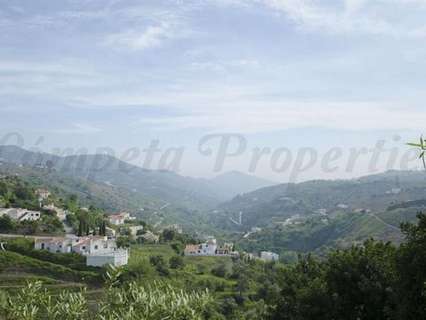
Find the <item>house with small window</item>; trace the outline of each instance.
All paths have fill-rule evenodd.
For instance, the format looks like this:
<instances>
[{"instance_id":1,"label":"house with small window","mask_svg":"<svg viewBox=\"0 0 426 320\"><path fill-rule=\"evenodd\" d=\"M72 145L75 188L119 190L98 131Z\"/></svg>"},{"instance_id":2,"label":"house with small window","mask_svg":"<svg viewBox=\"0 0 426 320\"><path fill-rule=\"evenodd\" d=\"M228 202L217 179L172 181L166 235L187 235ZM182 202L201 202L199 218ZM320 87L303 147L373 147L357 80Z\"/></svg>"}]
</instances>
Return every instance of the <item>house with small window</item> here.
<instances>
[{"instance_id":1,"label":"house with small window","mask_svg":"<svg viewBox=\"0 0 426 320\"><path fill-rule=\"evenodd\" d=\"M108 217L109 221L112 225L122 225L124 224L126 220L135 220L136 218L131 216L130 213L125 212L121 212L121 213L111 215Z\"/></svg>"},{"instance_id":2,"label":"house with small window","mask_svg":"<svg viewBox=\"0 0 426 320\"><path fill-rule=\"evenodd\" d=\"M35 243L34 248L37 250L45 250L54 253L71 253L72 251L72 240L68 238L64 237L39 237L35 238Z\"/></svg>"},{"instance_id":3,"label":"house with small window","mask_svg":"<svg viewBox=\"0 0 426 320\"><path fill-rule=\"evenodd\" d=\"M212 256L216 254L216 247L217 249L216 239L209 239L207 242L196 245L187 245L184 251L185 255L208 256Z\"/></svg>"},{"instance_id":4,"label":"house with small window","mask_svg":"<svg viewBox=\"0 0 426 320\"><path fill-rule=\"evenodd\" d=\"M102 266L110 264L116 266L121 266L127 264L128 260L128 250L118 248L114 239L108 239L108 237L100 236L95 236L79 237L72 235L73 236L59 237L37 237L35 240L35 250L46 250L53 253L69 253L74 252L86 256L86 264L89 266Z\"/></svg>"},{"instance_id":5,"label":"house with small window","mask_svg":"<svg viewBox=\"0 0 426 320\"><path fill-rule=\"evenodd\" d=\"M137 225L139 226L131 226L127 229L129 229L129 233L131 237L135 239L139 237L137 236L143 231L144 227L141 225Z\"/></svg>"},{"instance_id":6,"label":"house with small window","mask_svg":"<svg viewBox=\"0 0 426 320\"><path fill-rule=\"evenodd\" d=\"M233 244L228 243L224 243L226 244L218 245L216 251L216 255L231 255L229 254L233 253Z\"/></svg>"},{"instance_id":7,"label":"house with small window","mask_svg":"<svg viewBox=\"0 0 426 320\"><path fill-rule=\"evenodd\" d=\"M39 211L35 211L19 208L0 208L0 216L8 216L13 220L21 222L22 221L35 221L40 219L41 214Z\"/></svg>"},{"instance_id":8,"label":"house with small window","mask_svg":"<svg viewBox=\"0 0 426 320\"><path fill-rule=\"evenodd\" d=\"M238 253L233 251L233 245L228 243L223 244L218 246L216 239L211 238L204 243L193 245L186 245L184 252L185 256L231 256L238 255Z\"/></svg>"}]
</instances>

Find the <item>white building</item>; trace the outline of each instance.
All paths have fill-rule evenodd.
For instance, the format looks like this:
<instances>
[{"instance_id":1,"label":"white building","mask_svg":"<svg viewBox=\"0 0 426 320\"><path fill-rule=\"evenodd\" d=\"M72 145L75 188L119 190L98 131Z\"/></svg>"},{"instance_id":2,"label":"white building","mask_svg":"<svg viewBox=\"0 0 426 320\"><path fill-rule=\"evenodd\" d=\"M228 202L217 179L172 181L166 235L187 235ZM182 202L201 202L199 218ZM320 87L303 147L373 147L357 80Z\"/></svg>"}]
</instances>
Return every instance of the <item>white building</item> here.
<instances>
[{"instance_id":1,"label":"white building","mask_svg":"<svg viewBox=\"0 0 426 320\"><path fill-rule=\"evenodd\" d=\"M341 203L337 205L337 208L342 209L348 209L349 207L347 204Z\"/></svg>"},{"instance_id":2,"label":"white building","mask_svg":"<svg viewBox=\"0 0 426 320\"><path fill-rule=\"evenodd\" d=\"M0 216L9 216L12 220L21 221L35 221L40 219L41 213L38 211L33 211L25 209L19 208L0 208Z\"/></svg>"},{"instance_id":3,"label":"white building","mask_svg":"<svg viewBox=\"0 0 426 320\"><path fill-rule=\"evenodd\" d=\"M218 245L215 238L210 238L207 242L199 244L193 245L186 245L184 252L185 256L237 256L238 252L233 252L233 244L226 243L222 245Z\"/></svg>"},{"instance_id":4,"label":"white building","mask_svg":"<svg viewBox=\"0 0 426 320\"><path fill-rule=\"evenodd\" d=\"M127 229L129 229L129 233L131 237L136 238L138 237L138 232L143 230L144 229L142 225L137 225L139 226L131 226Z\"/></svg>"},{"instance_id":5,"label":"white building","mask_svg":"<svg viewBox=\"0 0 426 320\"><path fill-rule=\"evenodd\" d=\"M216 239L210 238L207 242L196 245L187 245L184 251L185 255L190 256L212 256L216 254L217 244Z\"/></svg>"},{"instance_id":6,"label":"white building","mask_svg":"<svg viewBox=\"0 0 426 320\"><path fill-rule=\"evenodd\" d=\"M106 236L111 237L109 238L114 237L116 236L116 232L113 228L107 227L106 228Z\"/></svg>"},{"instance_id":7,"label":"white building","mask_svg":"<svg viewBox=\"0 0 426 320\"><path fill-rule=\"evenodd\" d=\"M39 199L40 201L45 200L49 199L47 198L52 194L46 189L38 189L37 188L36 193L39 197Z\"/></svg>"},{"instance_id":8,"label":"white building","mask_svg":"<svg viewBox=\"0 0 426 320\"><path fill-rule=\"evenodd\" d=\"M124 224L126 220L135 220L136 218L131 216L130 213L124 212L120 212L122 213L115 214L108 216L109 222L113 225L122 225Z\"/></svg>"},{"instance_id":9,"label":"white building","mask_svg":"<svg viewBox=\"0 0 426 320\"><path fill-rule=\"evenodd\" d=\"M402 189L400 188L393 188L390 190L386 191L386 194L392 194L397 195L401 193L402 191Z\"/></svg>"},{"instance_id":10,"label":"white building","mask_svg":"<svg viewBox=\"0 0 426 320\"><path fill-rule=\"evenodd\" d=\"M279 259L279 255L275 253L268 251L262 251L260 254L260 259L264 260L265 261L278 261Z\"/></svg>"},{"instance_id":11,"label":"white building","mask_svg":"<svg viewBox=\"0 0 426 320\"><path fill-rule=\"evenodd\" d=\"M84 237L69 236L65 237L39 237L35 239L35 250L46 250L55 253L69 253L74 252L86 256L87 260L86 264L90 266L103 266L109 264L116 266L121 266L127 264L128 258L128 252L129 251L117 248L115 240L102 236L90 236Z\"/></svg>"},{"instance_id":12,"label":"white building","mask_svg":"<svg viewBox=\"0 0 426 320\"><path fill-rule=\"evenodd\" d=\"M117 267L127 265L128 261L129 254L127 249L118 249L114 251L107 253L101 253L91 254L87 256L87 262L86 262L88 266L92 266L101 267L107 265L112 265Z\"/></svg>"}]
</instances>

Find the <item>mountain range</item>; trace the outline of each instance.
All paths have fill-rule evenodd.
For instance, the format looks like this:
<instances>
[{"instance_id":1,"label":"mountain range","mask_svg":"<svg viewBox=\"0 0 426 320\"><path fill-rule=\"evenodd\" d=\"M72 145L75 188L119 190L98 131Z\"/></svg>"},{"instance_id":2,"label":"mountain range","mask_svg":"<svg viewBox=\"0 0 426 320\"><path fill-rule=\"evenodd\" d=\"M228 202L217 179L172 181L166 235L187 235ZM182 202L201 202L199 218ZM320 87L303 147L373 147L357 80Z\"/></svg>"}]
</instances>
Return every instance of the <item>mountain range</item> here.
<instances>
[{"instance_id":1,"label":"mountain range","mask_svg":"<svg viewBox=\"0 0 426 320\"><path fill-rule=\"evenodd\" d=\"M323 180L312 181L296 184L282 184L261 189L242 195L237 196L232 200L221 204L212 215L212 224L239 234L234 239L240 247L250 252L269 249L284 254L291 252L321 252L330 247L345 247L372 238L399 243L403 239L400 227L401 222L415 222L417 213L426 209L426 173L418 171L389 171L384 173L367 176L358 179L329 181Z\"/></svg>"},{"instance_id":2,"label":"mountain range","mask_svg":"<svg viewBox=\"0 0 426 320\"><path fill-rule=\"evenodd\" d=\"M402 235L399 226L401 222L415 221L416 213L426 208L426 174L418 171L392 171L349 180L317 180L294 184L278 184L253 176L234 171L225 173L211 179L192 178L168 171L147 170L107 155L89 155L59 156L26 150L13 146L0 146L0 174L16 174L39 185L54 189L57 194L76 194L83 204L94 205L109 212L127 210L157 227L178 223L187 230L218 235L236 242L238 246L248 251L274 250L279 253L321 251L329 247L347 246L371 237L397 242L401 241Z\"/></svg>"},{"instance_id":3,"label":"mountain range","mask_svg":"<svg viewBox=\"0 0 426 320\"><path fill-rule=\"evenodd\" d=\"M222 202L229 200L241 193L246 193L273 184L272 182L249 175L237 172L224 173L212 179L194 178L180 175L171 171L159 170L148 170L120 160L112 156L99 154L91 155L79 155L61 156L40 152L35 152L14 146L0 146L0 161L4 167L8 166L6 171L18 173L24 176L31 176L50 184L63 188L67 187L77 194L86 193L90 194L90 198L98 198L95 203L108 210L124 210L137 211L145 218L151 218L151 215L160 215L164 219L173 222L172 216L184 222L188 220L188 216L214 208ZM186 219L180 219L176 217L183 214ZM56 181L61 181L59 186Z\"/></svg>"}]
</instances>

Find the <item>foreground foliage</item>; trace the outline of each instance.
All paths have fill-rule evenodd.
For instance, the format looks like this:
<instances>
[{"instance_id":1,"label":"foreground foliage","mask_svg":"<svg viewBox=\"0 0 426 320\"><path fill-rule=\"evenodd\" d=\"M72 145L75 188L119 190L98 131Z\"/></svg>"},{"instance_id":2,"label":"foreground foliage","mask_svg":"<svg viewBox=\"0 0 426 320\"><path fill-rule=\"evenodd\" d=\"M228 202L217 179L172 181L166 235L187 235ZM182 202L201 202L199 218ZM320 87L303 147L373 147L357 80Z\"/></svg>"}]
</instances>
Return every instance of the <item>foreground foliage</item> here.
<instances>
[{"instance_id":1,"label":"foreground foliage","mask_svg":"<svg viewBox=\"0 0 426 320\"><path fill-rule=\"evenodd\" d=\"M134 283L129 284L118 288L112 285L105 292L101 303L92 310L88 308L90 304L84 291L80 292L73 292L65 291L56 297L43 288L41 282L30 283L16 295L12 297L3 296L1 309L4 317L8 320L73 320L77 319L106 320L178 319L193 320L204 319L203 315L211 299L207 292L201 293L179 291L165 284L160 283L144 286Z\"/></svg>"}]
</instances>

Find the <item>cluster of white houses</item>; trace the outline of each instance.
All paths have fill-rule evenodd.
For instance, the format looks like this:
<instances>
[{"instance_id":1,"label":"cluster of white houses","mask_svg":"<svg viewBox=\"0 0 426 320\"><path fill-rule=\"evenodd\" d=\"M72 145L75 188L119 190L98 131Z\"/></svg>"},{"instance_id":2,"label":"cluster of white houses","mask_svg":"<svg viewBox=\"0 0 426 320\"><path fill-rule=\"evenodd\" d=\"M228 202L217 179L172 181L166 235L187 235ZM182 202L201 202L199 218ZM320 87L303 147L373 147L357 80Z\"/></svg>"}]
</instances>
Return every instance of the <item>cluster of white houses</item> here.
<instances>
[{"instance_id":1,"label":"cluster of white houses","mask_svg":"<svg viewBox=\"0 0 426 320\"><path fill-rule=\"evenodd\" d=\"M233 251L233 245L228 243L222 245L218 245L216 239L211 238L204 243L193 245L186 245L184 252L185 256L238 256L240 253Z\"/></svg>"},{"instance_id":2,"label":"cluster of white houses","mask_svg":"<svg viewBox=\"0 0 426 320\"><path fill-rule=\"evenodd\" d=\"M37 237L35 240L35 249L40 250L46 250L55 253L70 253L74 252L86 256L86 264L89 266L98 266L98 267L107 265L120 266L127 265L129 254L127 249L122 249L118 248L114 239L109 239L108 237L100 236L92 236L80 237L72 235L68 235L65 237Z\"/></svg>"},{"instance_id":3,"label":"cluster of white houses","mask_svg":"<svg viewBox=\"0 0 426 320\"><path fill-rule=\"evenodd\" d=\"M186 245L184 252L185 256L240 256L239 252L233 251L233 244L227 243L222 245L218 245L216 239L210 238L205 242L200 244L190 245ZM273 262L271 261L279 262L279 255L273 252L267 251L261 251L259 256L255 256L252 254L248 254L249 258L254 259L259 259L268 262Z\"/></svg>"},{"instance_id":4,"label":"cluster of white houses","mask_svg":"<svg viewBox=\"0 0 426 320\"><path fill-rule=\"evenodd\" d=\"M18 221L34 221L39 220L41 215L39 211L33 211L25 209L19 208L0 208L0 217L7 216L13 220Z\"/></svg>"}]
</instances>

